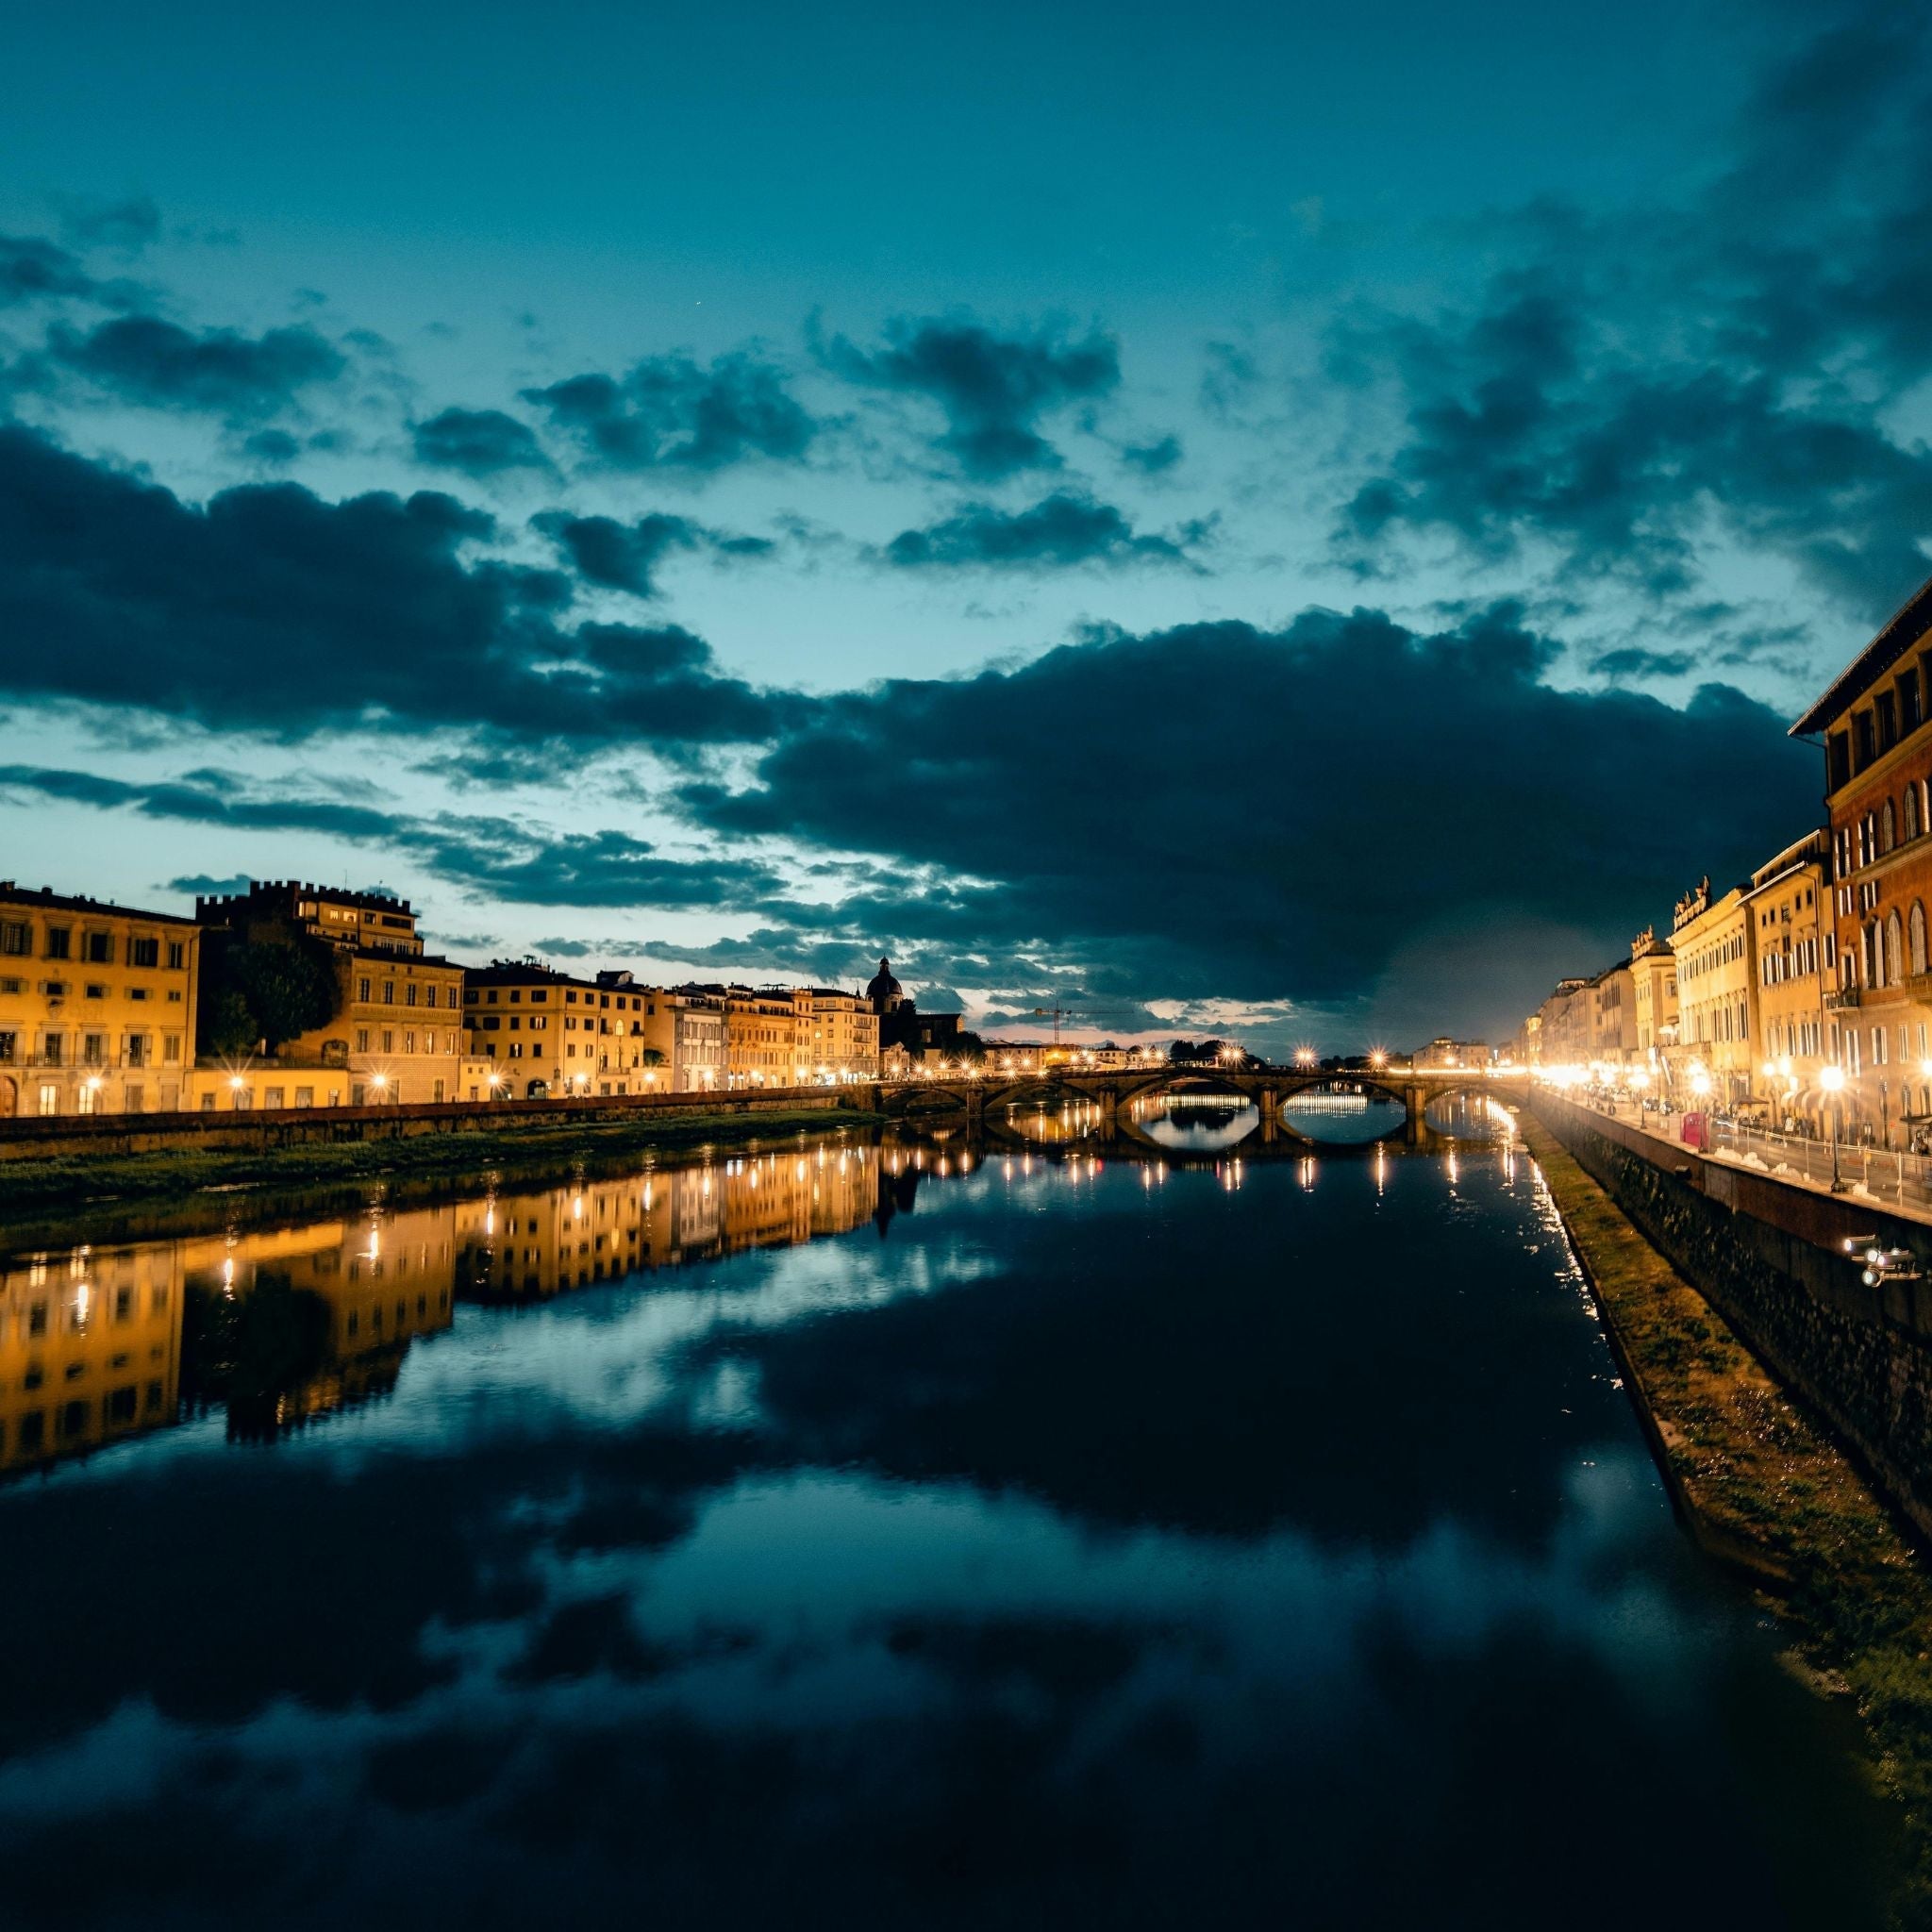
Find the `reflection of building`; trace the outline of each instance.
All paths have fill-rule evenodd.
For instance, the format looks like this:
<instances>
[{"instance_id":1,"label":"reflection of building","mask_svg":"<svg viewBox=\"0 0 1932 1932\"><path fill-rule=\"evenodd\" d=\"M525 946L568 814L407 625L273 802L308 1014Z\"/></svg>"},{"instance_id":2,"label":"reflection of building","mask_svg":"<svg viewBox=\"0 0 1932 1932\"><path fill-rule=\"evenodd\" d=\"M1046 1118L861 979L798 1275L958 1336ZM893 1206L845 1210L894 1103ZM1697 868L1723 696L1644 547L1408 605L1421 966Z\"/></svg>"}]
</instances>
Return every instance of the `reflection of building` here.
<instances>
[{"instance_id":1,"label":"reflection of building","mask_svg":"<svg viewBox=\"0 0 1932 1932\"><path fill-rule=\"evenodd\" d=\"M539 1296L760 1246L782 1245L848 1230L874 1212L877 1150L822 1146L808 1150L733 1158L721 1162L492 1197L457 1208L458 1275L464 1295L484 1299Z\"/></svg>"},{"instance_id":2,"label":"reflection of building","mask_svg":"<svg viewBox=\"0 0 1932 1932\"><path fill-rule=\"evenodd\" d=\"M0 881L0 1116L174 1110L183 1106L193 1052L199 935L194 922L41 891L25 891Z\"/></svg>"},{"instance_id":3,"label":"reflection of building","mask_svg":"<svg viewBox=\"0 0 1932 1932\"><path fill-rule=\"evenodd\" d=\"M351 891L294 881L252 881L246 892L200 898L196 917L206 926L225 928L234 942L253 946L286 944L300 939L319 940L331 947L339 987L335 1018L281 1044L268 1067L229 1068L210 1063L199 1070L199 1104L204 1109L251 1104L280 1107L431 1102L458 1098L463 968L425 953L410 904L386 893Z\"/></svg>"},{"instance_id":4,"label":"reflection of building","mask_svg":"<svg viewBox=\"0 0 1932 1932\"><path fill-rule=\"evenodd\" d=\"M627 981L607 985L564 974L533 960L494 961L488 967L470 970L462 997L471 1056L490 1062L507 1095L628 1094L661 1088L661 1076L644 1077L646 992Z\"/></svg>"},{"instance_id":5,"label":"reflection of building","mask_svg":"<svg viewBox=\"0 0 1932 1932\"><path fill-rule=\"evenodd\" d=\"M176 1412L183 1298L179 1254L171 1243L123 1249L75 1249L28 1255L0 1266L0 1468L13 1468L73 1454L174 1421Z\"/></svg>"},{"instance_id":6,"label":"reflection of building","mask_svg":"<svg viewBox=\"0 0 1932 1932\"><path fill-rule=\"evenodd\" d=\"M1932 1113L1932 959L1927 926L1932 895L1932 711L1925 684L1932 649L1932 581L1925 583L1792 726L1793 735L1823 739L1835 896L1828 924L1835 935L1836 985L1827 992L1825 1055L1844 1067L1849 1113L1888 1133L1900 1115Z\"/></svg>"},{"instance_id":7,"label":"reflection of building","mask_svg":"<svg viewBox=\"0 0 1932 1932\"><path fill-rule=\"evenodd\" d=\"M180 1242L182 1274L189 1291L224 1298L247 1298L271 1281L317 1299L327 1316L322 1357L293 1385L278 1391L275 1423L281 1427L347 1407L393 1387L404 1356L413 1339L447 1328L452 1321L457 1208L440 1206L280 1227L236 1239L211 1237Z\"/></svg>"}]
</instances>

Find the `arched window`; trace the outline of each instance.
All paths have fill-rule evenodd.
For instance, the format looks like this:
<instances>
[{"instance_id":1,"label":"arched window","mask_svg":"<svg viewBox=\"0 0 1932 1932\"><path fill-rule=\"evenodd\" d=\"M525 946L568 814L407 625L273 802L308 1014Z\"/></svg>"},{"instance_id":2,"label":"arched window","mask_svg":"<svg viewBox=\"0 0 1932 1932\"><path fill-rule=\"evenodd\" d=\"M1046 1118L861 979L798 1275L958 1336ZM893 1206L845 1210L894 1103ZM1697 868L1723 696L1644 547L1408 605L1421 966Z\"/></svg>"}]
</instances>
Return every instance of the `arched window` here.
<instances>
[{"instance_id":1,"label":"arched window","mask_svg":"<svg viewBox=\"0 0 1932 1932\"><path fill-rule=\"evenodd\" d=\"M1913 974L1924 974L1927 970L1927 929L1925 910L1922 902L1914 901L1910 910L1908 925L1910 970Z\"/></svg>"},{"instance_id":2,"label":"arched window","mask_svg":"<svg viewBox=\"0 0 1932 1932\"><path fill-rule=\"evenodd\" d=\"M1881 851L1890 853L1895 843L1895 816L1893 803L1889 797L1883 806L1881 821Z\"/></svg>"},{"instance_id":3,"label":"arched window","mask_svg":"<svg viewBox=\"0 0 1932 1932\"><path fill-rule=\"evenodd\" d=\"M1907 841L1919 836L1921 828L1919 786L1915 783L1907 785L1904 800L1904 837Z\"/></svg>"},{"instance_id":4,"label":"arched window","mask_svg":"<svg viewBox=\"0 0 1932 1932\"><path fill-rule=\"evenodd\" d=\"M1885 932L1885 985L1893 986L1900 984L1903 978L1902 928L1899 915L1895 908L1888 916Z\"/></svg>"}]
</instances>

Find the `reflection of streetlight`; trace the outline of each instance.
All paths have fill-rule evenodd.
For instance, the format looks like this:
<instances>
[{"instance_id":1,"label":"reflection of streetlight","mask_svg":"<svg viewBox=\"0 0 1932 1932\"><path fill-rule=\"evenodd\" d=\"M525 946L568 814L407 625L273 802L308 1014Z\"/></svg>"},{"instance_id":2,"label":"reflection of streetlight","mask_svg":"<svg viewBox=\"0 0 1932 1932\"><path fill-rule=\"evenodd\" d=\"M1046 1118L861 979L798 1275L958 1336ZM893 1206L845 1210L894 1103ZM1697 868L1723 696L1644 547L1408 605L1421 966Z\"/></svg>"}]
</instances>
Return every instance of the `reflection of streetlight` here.
<instances>
[{"instance_id":1,"label":"reflection of streetlight","mask_svg":"<svg viewBox=\"0 0 1932 1932\"><path fill-rule=\"evenodd\" d=\"M1820 1086L1833 1100L1831 1148L1832 1152L1832 1170L1831 1191L1842 1191L1840 1165L1839 1142L1841 1126L1841 1094L1845 1085L1845 1076L1841 1067L1832 1064L1821 1069Z\"/></svg>"}]
</instances>

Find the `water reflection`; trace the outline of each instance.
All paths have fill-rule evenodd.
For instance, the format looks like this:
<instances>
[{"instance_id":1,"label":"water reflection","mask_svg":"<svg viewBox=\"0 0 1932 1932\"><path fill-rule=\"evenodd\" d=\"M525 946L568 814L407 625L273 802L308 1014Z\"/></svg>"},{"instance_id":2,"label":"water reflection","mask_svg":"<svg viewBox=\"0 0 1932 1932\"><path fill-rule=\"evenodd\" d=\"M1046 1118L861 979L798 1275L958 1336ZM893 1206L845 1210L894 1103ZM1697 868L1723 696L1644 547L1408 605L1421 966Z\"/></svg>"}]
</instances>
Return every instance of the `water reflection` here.
<instances>
[{"instance_id":1,"label":"water reflection","mask_svg":"<svg viewBox=\"0 0 1932 1932\"><path fill-rule=\"evenodd\" d=\"M136 1381L138 1350L181 1335L180 1423L0 1490L0 1543L21 1586L0 1593L0 1647L34 1660L0 1703L0 1919L24 1924L525 1924L649 1910L669 1923L928 1925L1624 1924L1635 1897L1668 1923L1865 1924L1877 1823L1826 1713L1779 1673L1750 1605L1720 1586L1678 1535L1535 1168L1507 1145L1421 1151L1245 1147L1197 1160L1093 1143L999 1150L912 1139L613 1174L125 1251L27 1256L7 1273L7 1386L24 1370L13 1322L42 1295L41 1385L76 1357L91 1400Z\"/></svg>"},{"instance_id":2,"label":"water reflection","mask_svg":"<svg viewBox=\"0 0 1932 1932\"><path fill-rule=\"evenodd\" d=\"M1252 1101L1231 1092L1167 1091L1131 1103L1129 1113L1141 1133L1158 1145L1189 1154L1214 1154L1228 1150L1252 1135L1261 1124L1260 1108Z\"/></svg>"},{"instance_id":3,"label":"water reflection","mask_svg":"<svg viewBox=\"0 0 1932 1932\"><path fill-rule=\"evenodd\" d=\"M1406 1110L1400 1102L1379 1089L1338 1082L1334 1086L1310 1088L1290 1096L1280 1108L1283 1124L1307 1140L1343 1145L1366 1143L1386 1135L1400 1134L1407 1122Z\"/></svg>"}]
</instances>

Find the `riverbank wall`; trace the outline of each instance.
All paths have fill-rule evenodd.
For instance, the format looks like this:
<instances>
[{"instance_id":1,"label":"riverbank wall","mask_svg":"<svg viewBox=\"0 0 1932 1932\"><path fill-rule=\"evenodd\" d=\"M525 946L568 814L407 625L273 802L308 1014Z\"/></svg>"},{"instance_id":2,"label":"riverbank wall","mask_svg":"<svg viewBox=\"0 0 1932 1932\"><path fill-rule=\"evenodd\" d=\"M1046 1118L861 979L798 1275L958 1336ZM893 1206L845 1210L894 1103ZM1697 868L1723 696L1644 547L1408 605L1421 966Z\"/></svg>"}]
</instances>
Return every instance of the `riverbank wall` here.
<instances>
[{"instance_id":1,"label":"riverbank wall","mask_svg":"<svg viewBox=\"0 0 1932 1932\"><path fill-rule=\"evenodd\" d=\"M1888 1214L1872 1199L1824 1194L1656 1140L1627 1124L1547 1092L1537 1093L1530 1110L1662 1256L1691 1284L1782 1382L1801 1395L1850 1446L1922 1537L1932 1541L1932 1283L1892 1281L1870 1288L1844 1242L1907 1248L1932 1272L1932 1229Z\"/></svg>"},{"instance_id":2,"label":"riverbank wall","mask_svg":"<svg viewBox=\"0 0 1932 1932\"><path fill-rule=\"evenodd\" d=\"M147 1155L255 1154L278 1150L467 1134L501 1135L570 1126L631 1125L655 1121L877 1108L877 1091L870 1086L814 1087L491 1103L431 1103L370 1107L24 1118L0 1122L0 1161L116 1159Z\"/></svg>"}]
</instances>

